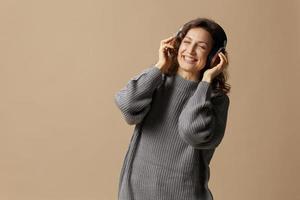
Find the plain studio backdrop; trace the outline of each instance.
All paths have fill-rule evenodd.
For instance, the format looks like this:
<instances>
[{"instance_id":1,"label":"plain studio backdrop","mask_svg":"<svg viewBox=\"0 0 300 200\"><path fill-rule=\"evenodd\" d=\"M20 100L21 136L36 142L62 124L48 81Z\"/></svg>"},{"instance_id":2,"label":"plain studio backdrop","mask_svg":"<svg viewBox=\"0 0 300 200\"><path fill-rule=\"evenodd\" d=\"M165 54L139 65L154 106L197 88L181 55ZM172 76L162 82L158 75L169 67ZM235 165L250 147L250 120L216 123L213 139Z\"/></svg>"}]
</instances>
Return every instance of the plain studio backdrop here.
<instances>
[{"instance_id":1,"label":"plain studio backdrop","mask_svg":"<svg viewBox=\"0 0 300 200\"><path fill-rule=\"evenodd\" d=\"M114 94L119 90L134 76L157 61L160 41L172 35L186 22L197 17L208 17L217 21L225 30L228 36L229 68L229 79L232 89L229 95L231 101L225 137L216 152L211 162L211 175L209 186L216 200L265 200L300 199L299 121L300 115L299 73L300 53L300 0L280 1L268 0L188 1L148 1L128 0L124 1L74 0L1 0L0 7L0 156L0 200L116 200L120 170L134 127L126 124L114 102Z\"/></svg>"}]
</instances>

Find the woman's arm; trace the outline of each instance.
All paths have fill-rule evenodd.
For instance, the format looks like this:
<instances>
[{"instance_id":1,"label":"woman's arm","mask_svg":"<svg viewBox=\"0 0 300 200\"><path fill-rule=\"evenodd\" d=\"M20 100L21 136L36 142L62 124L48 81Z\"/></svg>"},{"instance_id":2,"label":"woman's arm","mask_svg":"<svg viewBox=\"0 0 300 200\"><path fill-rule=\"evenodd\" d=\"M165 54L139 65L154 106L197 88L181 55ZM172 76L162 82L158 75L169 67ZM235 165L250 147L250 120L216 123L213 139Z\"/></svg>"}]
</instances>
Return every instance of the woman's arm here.
<instances>
[{"instance_id":1,"label":"woman's arm","mask_svg":"<svg viewBox=\"0 0 300 200\"><path fill-rule=\"evenodd\" d=\"M141 73L135 76L128 82L126 86L116 93L114 97L115 102L121 111L126 122L131 125L140 123L143 119L150 109L150 105L152 98L153 93L157 87L161 84L163 80L162 76L163 74L159 68L153 66L146 69Z\"/></svg>"},{"instance_id":2,"label":"woman's arm","mask_svg":"<svg viewBox=\"0 0 300 200\"><path fill-rule=\"evenodd\" d=\"M213 149L217 147L220 143L224 135L226 124L229 105L229 97L225 94L211 98L212 89L211 82L201 81L192 97L190 98L185 107L181 113L179 117L178 128L181 138L195 148L202 149Z\"/></svg>"}]
</instances>

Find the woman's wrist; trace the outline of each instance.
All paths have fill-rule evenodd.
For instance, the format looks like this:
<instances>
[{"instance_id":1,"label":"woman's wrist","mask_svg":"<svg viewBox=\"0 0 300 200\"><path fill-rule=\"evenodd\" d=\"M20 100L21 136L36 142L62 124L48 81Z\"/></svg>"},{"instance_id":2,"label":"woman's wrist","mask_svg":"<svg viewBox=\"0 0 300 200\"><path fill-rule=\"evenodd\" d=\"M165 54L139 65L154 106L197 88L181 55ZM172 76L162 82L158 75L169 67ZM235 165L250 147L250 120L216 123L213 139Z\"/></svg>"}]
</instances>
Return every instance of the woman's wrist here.
<instances>
[{"instance_id":1,"label":"woman's wrist","mask_svg":"<svg viewBox=\"0 0 300 200\"><path fill-rule=\"evenodd\" d=\"M164 66L162 65L163 64L157 63L153 66L157 68L163 73L166 72L164 70Z\"/></svg>"},{"instance_id":2,"label":"woman's wrist","mask_svg":"<svg viewBox=\"0 0 300 200\"><path fill-rule=\"evenodd\" d=\"M211 83L211 81L212 81L210 77L205 77L205 75L202 79L202 81L205 81Z\"/></svg>"},{"instance_id":3,"label":"woman's wrist","mask_svg":"<svg viewBox=\"0 0 300 200\"><path fill-rule=\"evenodd\" d=\"M158 63L157 62L154 66L160 69L162 68L162 64Z\"/></svg>"}]
</instances>

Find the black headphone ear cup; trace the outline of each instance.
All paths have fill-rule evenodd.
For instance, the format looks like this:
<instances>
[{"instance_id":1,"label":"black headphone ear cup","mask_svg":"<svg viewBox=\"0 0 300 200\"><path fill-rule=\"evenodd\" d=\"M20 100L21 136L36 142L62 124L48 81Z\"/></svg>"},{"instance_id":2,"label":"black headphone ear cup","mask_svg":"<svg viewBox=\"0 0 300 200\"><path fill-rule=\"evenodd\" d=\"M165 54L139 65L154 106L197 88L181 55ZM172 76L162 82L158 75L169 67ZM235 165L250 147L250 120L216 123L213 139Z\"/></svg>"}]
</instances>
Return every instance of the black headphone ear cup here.
<instances>
[{"instance_id":1,"label":"black headphone ear cup","mask_svg":"<svg viewBox=\"0 0 300 200\"><path fill-rule=\"evenodd\" d=\"M213 56L213 55L214 54L210 53L207 58L206 64L206 68L207 66L209 68L210 67L212 63L211 64Z\"/></svg>"}]
</instances>

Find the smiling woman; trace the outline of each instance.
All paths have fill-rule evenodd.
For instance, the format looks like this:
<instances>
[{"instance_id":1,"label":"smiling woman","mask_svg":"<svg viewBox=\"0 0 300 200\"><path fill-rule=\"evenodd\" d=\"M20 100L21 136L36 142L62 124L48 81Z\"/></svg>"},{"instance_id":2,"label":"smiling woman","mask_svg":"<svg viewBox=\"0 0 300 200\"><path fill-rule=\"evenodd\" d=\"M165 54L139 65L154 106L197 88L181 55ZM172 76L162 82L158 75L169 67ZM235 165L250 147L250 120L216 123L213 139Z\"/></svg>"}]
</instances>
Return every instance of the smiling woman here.
<instances>
[{"instance_id":1,"label":"smiling woman","mask_svg":"<svg viewBox=\"0 0 300 200\"><path fill-rule=\"evenodd\" d=\"M202 28L193 28L191 29L190 29L185 37L182 42L178 51L178 55L177 58L180 68L178 68L178 73L187 79L191 79L197 81L199 78L200 73L196 73L199 71L203 69L205 65L206 61L206 59L212 47L213 40L212 39L209 33L209 32Z\"/></svg>"},{"instance_id":2,"label":"smiling woman","mask_svg":"<svg viewBox=\"0 0 300 200\"><path fill-rule=\"evenodd\" d=\"M224 70L228 63L226 53L217 51L226 45L226 35L222 28L212 20L204 18L198 18L187 23L177 35L161 41L160 45L158 62L130 80L127 85L115 94L115 102L127 123L135 126L128 150L126 154L120 175L118 200L212 200L213 197L208 186L210 174L209 164L216 148L221 142L225 132L229 102L228 92L229 88L225 87ZM215 62L218 56L219 61Z\"/></svg>"},{"instance_id":3,"label":"smiling woman","mask_svg":"<svg viewBox=\"0 0 300 200\"><path fill-rule=\"evenodd\" d=\"M211 82L212 86L215 90L222 91L229 94L231 86L226 82L227 78L227 70L226 68L228 64L227 52L225 49L227 42L227 37L223 28L213 20L205 18L198 18L185 23L174 37L168 38L169 40L164 40L165 50L173 53L170 59L161 64L161 58L156 65L166 74L170 75L179 74L187 79L196 80L200 80L204 78L205 81ZM185 63L192 64L193 61L198 63L189 70L182 70L187 67ZM202 77L206 74L202 72L208 73L213 72L214 78ZM220 66L211 70L207 70L208 68L212 68L218 64ZM190 63L187 62L187 58L193 59ZM219 69L221 65L223 68ZM224 60L225 64L222 64Z\"/></svg>"}]
</instances>

